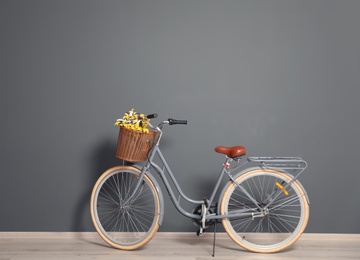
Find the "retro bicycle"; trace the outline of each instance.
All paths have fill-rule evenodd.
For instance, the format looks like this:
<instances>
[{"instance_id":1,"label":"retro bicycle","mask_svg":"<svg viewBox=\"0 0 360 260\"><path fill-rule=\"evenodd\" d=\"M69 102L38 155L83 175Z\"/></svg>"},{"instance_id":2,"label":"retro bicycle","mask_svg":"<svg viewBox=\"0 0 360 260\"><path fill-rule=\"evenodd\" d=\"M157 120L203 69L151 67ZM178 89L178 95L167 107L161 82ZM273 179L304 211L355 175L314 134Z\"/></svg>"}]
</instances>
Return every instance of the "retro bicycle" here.
<instances>
[{"instance_id":1,"label":"retro bicycle","mask_svg":"<svg viewBox=\"0 0 360 260\"><path fill-rule=\"evenodd\" d=\"M216 152L225 156L225 161L214 188L209 197L201 200L194 200L185 194L178 183L160 148L164 125L188 124L186 120L169 119L161 122L156 128L150 124L150 132L139 137L129 136L128 129L121 127L120 132L125 140L119 141L118 146L117 157L133 163L113 167L105 171L96 182L92 191L90 207L92 220L96 230L104 241L116 248L124 250L135 250L147 244L153 237L162 223L165 211L163 193L152 172L158 173L176 209L183 215L191 219L200 228L196 234L200 235L210 226L214 225L214 249L215 245L216 224L222 223L225 230L231 239L240 246L253 252L268 253L277 252L289 247L298 240L307 225L309 216L309 198L298 178L308 165L301 157L243 157L247 154L245 147L239 145L230 147L222 146L215 147ZM194 210L190 212L184 209L182 205L183 200L194 204ZM223 177L227 180L226 186L220 188ZM156 118L157 114L147 115L147 118ZM144 161L143 165L132 164L139 161ZM220 195L215 199L218 190Z\"/></svg>"}]
</instances>

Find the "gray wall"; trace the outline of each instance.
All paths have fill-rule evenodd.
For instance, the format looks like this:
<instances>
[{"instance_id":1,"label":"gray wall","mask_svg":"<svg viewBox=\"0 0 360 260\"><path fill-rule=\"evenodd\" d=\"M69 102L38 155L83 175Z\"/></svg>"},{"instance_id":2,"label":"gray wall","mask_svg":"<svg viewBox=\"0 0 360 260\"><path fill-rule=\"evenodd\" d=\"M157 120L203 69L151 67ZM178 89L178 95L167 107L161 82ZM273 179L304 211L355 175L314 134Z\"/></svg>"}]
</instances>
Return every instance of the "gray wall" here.
<instances>
[{"instance_id":1,"label":"gray wall","mask_svg":"<svg viewBox=\"0 0 360 260\"><path fill-rule=\"evenodd\" d=\"M359 187L360 175L356 165L359 156L360 64L360 1L201 1L60 1L36 0L30 1L0 0L0 84L1 88L0 183L0 231L93 231L89 211L89 196L95 180L106 169L121 162L114 157L118 130L112 123L132 107L144 113L158 112L160 120L170 117L189 120L188 126L167 127L163 148L178 179L190 196L200 199L209 193L210 188L214 183L224 158L212 151L216 145L245 145L251 156L300 156L308 161L309 167L300 180L308 191L311 202L310 221L306 232L327 232L360 233ZM190 220L180 215L167 200L167 211L161 231L185 231L196 230Z\"/></svg>"}]
</instances>

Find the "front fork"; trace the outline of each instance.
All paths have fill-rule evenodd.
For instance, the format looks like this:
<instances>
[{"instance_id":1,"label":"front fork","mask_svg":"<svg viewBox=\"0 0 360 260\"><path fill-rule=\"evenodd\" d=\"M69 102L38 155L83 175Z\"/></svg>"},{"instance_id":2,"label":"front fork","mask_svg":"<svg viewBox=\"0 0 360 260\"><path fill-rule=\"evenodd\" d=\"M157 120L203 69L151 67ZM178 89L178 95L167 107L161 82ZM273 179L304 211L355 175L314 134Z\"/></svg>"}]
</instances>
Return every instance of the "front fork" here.
<instances>
[{"instance_id":1,"label":"front fork","mask_svg":"<svg viewBox=\"0 0 360 260\"><path fill-rule=\"evenodd\" d=\"M135 199L140 195L143 188L143 180L146 170L147 172L148 167L144 167L146 166L142 167L141 172L138 177L137 179L138 179L135 187L131 195L125 202L126 204L134 200Z\"/></svg>"}]
</instances>

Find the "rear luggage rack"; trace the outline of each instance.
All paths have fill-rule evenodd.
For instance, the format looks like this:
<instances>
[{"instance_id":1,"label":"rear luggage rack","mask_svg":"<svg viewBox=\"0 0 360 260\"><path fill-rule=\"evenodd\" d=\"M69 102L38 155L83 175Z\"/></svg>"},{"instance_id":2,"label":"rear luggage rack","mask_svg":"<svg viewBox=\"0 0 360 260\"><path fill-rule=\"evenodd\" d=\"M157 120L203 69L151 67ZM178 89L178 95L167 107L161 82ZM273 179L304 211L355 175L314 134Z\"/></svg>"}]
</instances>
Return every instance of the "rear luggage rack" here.
<instances>
[{"instance_id":1,"label":"rear luggage rack","mask_svg":"<svg viewBox=\"0 0 360 260\"><path fill-rule=\"evenodd\" d=\"M249 157L248 160L250 162L258 162L260 163L262 167L267 168L282 169L287 170L287 169L292 170L301 170L301 173L307 166L307 164L302 158L298 157Z\"/></svg>"}]
</instances>

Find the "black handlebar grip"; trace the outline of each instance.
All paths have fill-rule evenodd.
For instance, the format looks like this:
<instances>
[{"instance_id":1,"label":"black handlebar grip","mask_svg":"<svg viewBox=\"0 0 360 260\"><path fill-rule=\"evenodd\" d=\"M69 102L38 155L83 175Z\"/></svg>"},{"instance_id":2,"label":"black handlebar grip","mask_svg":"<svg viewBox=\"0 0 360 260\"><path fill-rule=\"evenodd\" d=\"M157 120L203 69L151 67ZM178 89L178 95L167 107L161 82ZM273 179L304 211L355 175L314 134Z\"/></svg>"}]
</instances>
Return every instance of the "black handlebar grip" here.
<instances>
[{"instance_id":1,"label":"black handlebar grip","mask_svg":"<svg viewBox=\"0 0 360 260\"><path fill-rule=\"evenodd\" d=\"M158 114L156 113L152 113L154 114L150 114L145 117L149 119L157 118Z\"/></svg>"},{"instance_id":2,"label":"black handlebar grip","mask_svg":"<svg viewBox=\"0 0 360 260\"><path fill-rule=\"evenodd\" d=\"M187 120L180 120L169 118L168 121L169 121L169 125L181 124L185 124L185 125L187 124Z\"/></svg>"}]
</instances>

